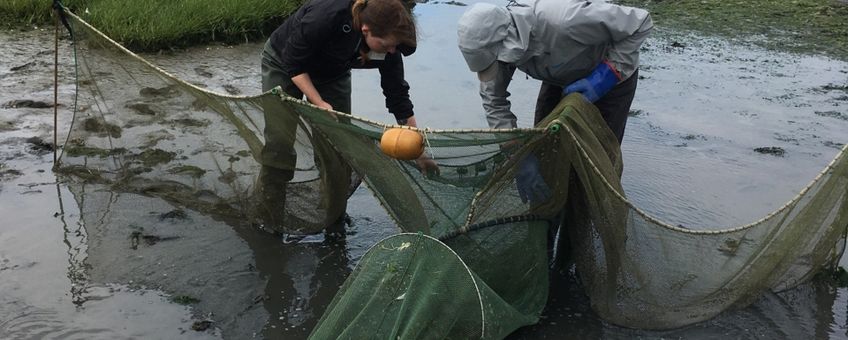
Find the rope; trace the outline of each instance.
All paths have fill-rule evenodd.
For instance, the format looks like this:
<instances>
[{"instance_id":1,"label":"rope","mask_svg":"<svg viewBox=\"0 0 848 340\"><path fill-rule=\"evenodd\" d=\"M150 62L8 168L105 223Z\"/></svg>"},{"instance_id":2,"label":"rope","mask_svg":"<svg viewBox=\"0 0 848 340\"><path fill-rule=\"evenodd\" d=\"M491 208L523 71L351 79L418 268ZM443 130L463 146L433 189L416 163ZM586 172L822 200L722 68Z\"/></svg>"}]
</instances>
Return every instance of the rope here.
<instances>
[{"instance_id":1,"label":"rope","mask_svg":"<svg viewBox=\"0 0 848 340\"><path fill-rule=\"evenodd\" d=\"M425 128L422 132L423 134L424 140L427 146L427 151L429 154L430 159L435 159L435 157L432 150L432 146L430 145L430 141L427 135L427 134L430 130L429 128Z\"/></svg>"},{"instance_id":2,"label":"rope","mask_svg":"<svg viewBox=\"0 0 848 340\"><path fill-rule=\"evenodd\" d=\"M455 230L445 235L438 238L441 241L445 241L451 239L460 235L490 227L510 223L538 221L546 221L548 220L538 215L530 214L528 215L510 216L482 222L470 225L466 228Z\"/></svg>"}]
</instances>

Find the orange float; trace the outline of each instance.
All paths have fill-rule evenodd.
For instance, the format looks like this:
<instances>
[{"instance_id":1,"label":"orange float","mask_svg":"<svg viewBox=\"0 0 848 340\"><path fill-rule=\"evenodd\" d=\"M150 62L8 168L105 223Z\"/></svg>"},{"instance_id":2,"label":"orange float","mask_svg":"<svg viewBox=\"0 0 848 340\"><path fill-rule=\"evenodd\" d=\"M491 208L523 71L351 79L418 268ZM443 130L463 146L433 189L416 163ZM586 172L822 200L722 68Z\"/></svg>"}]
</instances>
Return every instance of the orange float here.
<instances>
[{"instance_id":1,"label":"orange float","mask_svg":"<svg viewBox=\"0 0 848 340\"><path fill-rule=\"evenodd\" d=\"M420 157L424 150L424 139L421 133L412 129L402 128L392 128L385 131L381 138L380 146L382 151L387 155L393 158L401 160L414 160Z\"/></svg>"}]
</instances>

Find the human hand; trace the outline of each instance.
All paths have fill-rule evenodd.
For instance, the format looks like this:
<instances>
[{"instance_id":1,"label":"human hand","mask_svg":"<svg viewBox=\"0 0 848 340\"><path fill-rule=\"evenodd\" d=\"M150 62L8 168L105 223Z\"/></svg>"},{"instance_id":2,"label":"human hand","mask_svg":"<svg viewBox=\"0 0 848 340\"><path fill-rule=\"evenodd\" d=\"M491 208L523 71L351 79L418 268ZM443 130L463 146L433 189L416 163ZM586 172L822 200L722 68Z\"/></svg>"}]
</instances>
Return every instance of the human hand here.
<instances>
[{"instance_id":1,"label":"human hand","mask_svg":"<svg viewBox=\"0 0 848 340\"><path fill-rule=\"evenodd\" d=\"M597 101L612 89L621 80L621 76L612 66L608 61L603 61L586 77L576 81L566 87L563 91L563 95L567 95L576 92L582 94L589 102L593 103Z\"/></svg>"},{"instance_id":2,"label":"human hand","mask_svg":"<svg viewBox=\"0 0 848 340\"><path fill-rule=\"evenodd\" d=\"M333 112L333 108L332 105L325 101L321 100L313 104L325 110L329 111L330 115L334 120L338 121L338 119L337 115Z\"/></svg>"},{"instance_id":3,"label":"human hand","mask_svg":"<svg viewBox=\"0 0 848 340\"><path fill-rule=\"evenodd\" d=\"M425 155L423 155L415 161L418 168L421 172L424 177L428 177L434 175L438 175L440 172L438 165L434 160L430 158Z\"/></svg>"},{"instance_id":4,"label":"human hand","mask_svg":"<svg viewBox=\"0 0 848 340\"><path fill-rule=\"evenodd\" d=\"M333 111L333 109L332 105L325 101L321 100L313 104L317 106L319 106L318 107L329 111Z\"/></svg>"},{"instance_id":5,"label":"human hand","mask_svg":"<svg viewBox=\"0 0 848 340\"><path fill-rule=\"evenodd\" d=\"M518 171L515 177L519 195L523 203L540 203L548 199L551 194L549 188L541 174L539 162L535 155L529 154L520 162Z\"/></svg>"}]
</instances>

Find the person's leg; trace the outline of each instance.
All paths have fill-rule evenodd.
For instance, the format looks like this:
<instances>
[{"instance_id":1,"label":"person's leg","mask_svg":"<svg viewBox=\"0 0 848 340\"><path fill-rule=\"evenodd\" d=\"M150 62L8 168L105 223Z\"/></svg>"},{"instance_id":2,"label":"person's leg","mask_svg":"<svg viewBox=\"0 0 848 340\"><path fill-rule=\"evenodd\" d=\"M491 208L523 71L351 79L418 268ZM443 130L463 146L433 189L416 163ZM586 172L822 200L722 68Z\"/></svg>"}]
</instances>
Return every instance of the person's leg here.
<instances>
[{"instance_id":1,"label":"person's leg","mask_svg":"<svg viewBox=\"0 0 848 340\"><path fill-rule=\"evenodd\" d=\"M543 120L549 115L562 99L562 87L548 83L543 82L540 87L535 109L534 126ZM561 212L553 220L549 221L548 236L548 248L549 265L553 265L557 259L553 257L557 255L555 248L562 238L556 239L560 232L560 228Z\"/></svg>"},{"instance_id":2,"label":"person's leg","mask_svg":"<svg viewBox=\"0 0 848 340\"><path fill-rule=\"evenodd\" d=\"M264 131L265 143L261 151L260 158L262 164L257 181L257 190L259 201L256 208L259 216L265 226L277 231L285 232L284 222L286 213L285 209L287 184L293 177L296 164L296 154L294 147L299 118L282 113L282 103L277 97L266 97L262 103L265 121L265 127ZM290 77L284 73L273 56L270 44L266 44L261 60L262 88L264 92L279 86L290 96L298 98L304 96L291 81Z\"/></svg>"},{"instance_id":3,"label":"person's leg","mask_svg":"<svg viewBox=\"0 0 848 340\"><path fill-rule=\"evenodd\" d=\"M638 79L638 70L625 81L617 85L594 104L599 110L608 126L621 144L624 134L627 120L632 102L634 98Z\"/></svg>"},{"instance_id":4,"label":"person's leg","mask_svg":"<svg viewBox=\"0 0 848 340\"><path fill-rule=\"evenodd\" d=\"M264 134L265 138L265 145L262 150L261 158L263 166L268 166L283 170L293 171L296 164L296 154L294 147L299 118L281 113L282 103L276 97L268 97L263 103L265 122ZM290 78L282 69L273 55L270 44L266 44L262 54L261 70L262 74L262 88L264 92L279 86L289 95L296 98L302 98L303 94L293 83Z\"/></svg>"},{"instance_id":5,"label":"person's leg","mask_svg":"<svg viewBox=\"0 0 848 340\"><path fill-rule=\"evenodd\" d=\"M534 126L546 118L558 104L562 98L563 87L543 82L540 88L539 94L538 94L535 112Z\"/></svg>"},{"instance_id":6,"label":"person's leg","mask_svg":"<svg viewBox=\"0 0 848 340\"><path fill-rule=\"evenodd\" d=\"M595 103L608 126L621 144L631 104L634 97L638 78L638 69L629 79L617 85L603 97ZM568 255L568 237L561 228L564 219L568 218L567 212L564 208L550 224L548 239L548 249L550 257L556 254L558 259L551 258L551 264L563 261ZM537 100L534 124L538 124L542 120L553 110L562 98L563 87L542 82ZM572 183L569 188L577 188ZM576 178L572 171L571 178ZM559 248L555 252L554 247Z\"/></svg>"},{"instance_id":7,"label":"person's leg","mask_svg":"<svg viewBox=\"0 0 848 340\"><path fill-rule=\"evenodd\" d=\"M315 87L321 95L323 100L332 105L334 110L350 114L352 109L351 106L351 74L349 72L338 78L327 81L323 81L319 80L315 82ZM325 231L326 236L330 239L342 238L345 234L345 227L349 222L349 218L345 212L346 206L342 213L337 220L328 226ZM345 169L349 175L351 172L350 168L345 165ZM339 122L346 122L343 118ZM345 206L346 204L346 196L344 202ZM342 164L347 164L341 161Z\"/></svg>"}]
</instances>

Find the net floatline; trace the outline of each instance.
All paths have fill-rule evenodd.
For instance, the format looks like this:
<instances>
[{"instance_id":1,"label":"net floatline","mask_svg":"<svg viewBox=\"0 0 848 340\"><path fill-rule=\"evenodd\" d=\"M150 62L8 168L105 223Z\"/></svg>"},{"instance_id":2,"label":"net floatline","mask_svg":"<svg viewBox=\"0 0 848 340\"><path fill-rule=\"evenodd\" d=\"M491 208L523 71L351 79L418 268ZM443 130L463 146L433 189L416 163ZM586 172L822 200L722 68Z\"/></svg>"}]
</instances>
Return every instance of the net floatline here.
<instances>
[{"instance_id":1,"label":"net floatline","mask_svg":"<svg viewBox=\"0 0 848 340\"><path fill-rule=\"evenodd\" d=\"M624 326L644 328L672 328L704 320L729 307L745 305L766 289L782 290L804 281L819 269L832 264L843 250L846 219L846 147L797 197L759 221L744 226L702 231L677 228L647 215L625 199L619 180L621 169L620 149L594 107L569 96L541 126L563 128L498 130L424 130L429 150L439 164L442 175L424 178L412 162L397 161L382 154L376 144L386 125L337 112L338 120L308 103L269 92L258 96L234 96L216 93L179 79L120 46L71 13L80 61L80 106L63 149L60 171L79 181L102 183L116 190L138 192L221 217L262 222L254 210L267 110L296 119L298 127L291 135L298 156L292 179L284 188L286 224L271 226L284 232L317 233L344 213L347 195L359 174L402 230L421 233L381 241L365 256L314 332L324 335L380 324L381 334L416 334L421 324L462 337L499 338L521 325L535 322L547 296L545 224L534 219L552 219L567 202L566 219L573 255L594 309L605 319ZM536 155L554 199L535 207L520 202L514 181L519 159L530 152ZM433 313L425 297L439 292L430 288L446 283L456 284L454 300L485 307L462 315ZM439 262L423 256L405 257L383 243L401 240L432 250L454 274L440 276ZM395 263L394 288L412 292L400 300L373 283L389 279L385 263ZM517 141L524 147L504 154L500 144ZM375 315L357 313L366 302ZM387 315L387 309L407 313Z\"/></svg>"}]
</instances>

